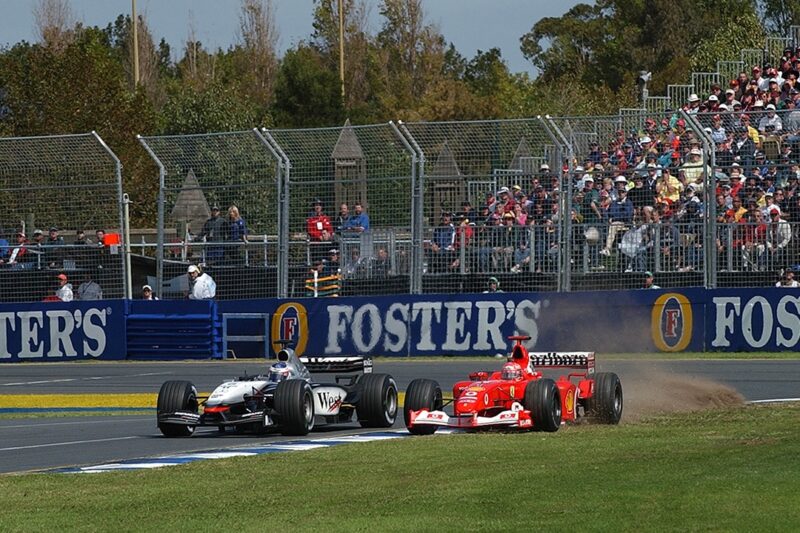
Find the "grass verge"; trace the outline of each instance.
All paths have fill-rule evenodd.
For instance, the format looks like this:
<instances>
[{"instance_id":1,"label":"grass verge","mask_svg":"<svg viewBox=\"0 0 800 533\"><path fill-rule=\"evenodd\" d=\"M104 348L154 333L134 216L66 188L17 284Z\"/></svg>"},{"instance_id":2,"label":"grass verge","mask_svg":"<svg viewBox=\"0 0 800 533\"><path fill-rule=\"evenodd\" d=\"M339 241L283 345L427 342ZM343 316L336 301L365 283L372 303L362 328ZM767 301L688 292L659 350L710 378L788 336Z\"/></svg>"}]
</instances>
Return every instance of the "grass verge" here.
<instances>
[{"instance_id":1,"label":"grass verge","mask_svg":"<svg viewBox=\"0 0 800 533\"><path fill-rule=\"evenodd\" d=\"M311 451L195 463L150 471L86 475L32 475L0 477L4 505L0 506L0 523L5 531L70 530L89 531L218 530L233 527L238 531L262 531L271 529L340 531L383 530L401 531L528 530L652 530L791 531L800 523L800 507L796 506L800 447L800 402L781 405L757 405L659 417L616 427L582 425L562 428L558 433L480 434L427 437L342 446Z\"/></svg>"}]
</instances>

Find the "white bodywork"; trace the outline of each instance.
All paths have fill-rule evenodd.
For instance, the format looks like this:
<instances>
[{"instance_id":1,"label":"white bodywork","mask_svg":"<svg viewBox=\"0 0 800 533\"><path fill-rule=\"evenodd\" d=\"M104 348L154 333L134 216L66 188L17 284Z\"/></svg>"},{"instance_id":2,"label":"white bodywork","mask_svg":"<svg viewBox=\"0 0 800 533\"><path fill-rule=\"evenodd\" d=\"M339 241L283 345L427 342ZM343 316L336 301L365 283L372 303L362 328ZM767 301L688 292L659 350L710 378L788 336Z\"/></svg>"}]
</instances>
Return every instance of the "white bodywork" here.
<instances>
[{"instance_id":1,"label":"white bodywork","mask_svg":"<svg viewBox=\"0 0 800 533\"><path fill-rule=\"evenodd\" d=\"M223 383L216 388L209 397L206 403L207 406L227 405L242 402L245 394L251 395L265 387L270 382L264 381L234 381L236 380Z\"/></svg>"},{"instance_id":2,"label":"white bodywork","mask_svg":"<svg viewBox=\"0 0 800 533\"><path fill-rule=\"evenodd\" d=\"M345 390L338 387L328 386L320 386L313 389L315 408L315 415L322 416L337 415L347 394Z\"/></svg>"}]
</instances>

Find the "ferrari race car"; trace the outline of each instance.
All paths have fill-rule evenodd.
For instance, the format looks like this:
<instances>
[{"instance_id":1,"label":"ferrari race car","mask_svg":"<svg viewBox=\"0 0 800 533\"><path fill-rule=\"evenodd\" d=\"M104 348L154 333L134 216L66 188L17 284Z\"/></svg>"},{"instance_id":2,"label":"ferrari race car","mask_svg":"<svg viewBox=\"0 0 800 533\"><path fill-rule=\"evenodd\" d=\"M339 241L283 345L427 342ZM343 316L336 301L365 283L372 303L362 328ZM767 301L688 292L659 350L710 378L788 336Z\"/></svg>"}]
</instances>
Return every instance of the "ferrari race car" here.
<instances>
[{"instance_id":1,"label":"ferrari race car","mask_svg":"<svg viewBox=\"0 0 800 533\"><path fill-rule=\"evenodd\" d=\"M194 385L187 381L167 381L161 386L157 403L157 422L159 430L167 437L189 437L198 426L215 426L223 432L228 428L258 432L274 428L286 435L306 435L317 425L353 422L354 414L363 427L387 428L393 425L397 416L398 398L396 382L391 375L372 373L372 359L362 357L321 357L299 358L291 348L284 346L277 355L277 361L270 366L267 375L244 376L222 383L207 397L200 397ZM337 375L334 383L313 383L310 372L347 373L361 372L357 375Z\"/></svg>"},{"instance_id":2,"label":"ferrari race car","mask_svg":"<svg viewBox=\"0 0 800 533\"><path fill-rule=\"evenodd\" d=\"M455 383L453 390L453 414L449 415L443 410L444 404L441 389L437 382L429 379L415 379L410 383L405 395L404 416L407 428L413 434L433 434L439 426L469 429L517 428L556 432L562 423L585 417L605 424L617 424L621 418L623 406L622 385L615 373L595 373L595 358L592 352L570 353L529 353L523 344L530 336L510 336L510 340L515 341L507 361L501 371L492 372L482 371L471 373L468 380ZM555 380L545 378L539 369L559 368L582 369Z\"/></svg>"}]
</instances>

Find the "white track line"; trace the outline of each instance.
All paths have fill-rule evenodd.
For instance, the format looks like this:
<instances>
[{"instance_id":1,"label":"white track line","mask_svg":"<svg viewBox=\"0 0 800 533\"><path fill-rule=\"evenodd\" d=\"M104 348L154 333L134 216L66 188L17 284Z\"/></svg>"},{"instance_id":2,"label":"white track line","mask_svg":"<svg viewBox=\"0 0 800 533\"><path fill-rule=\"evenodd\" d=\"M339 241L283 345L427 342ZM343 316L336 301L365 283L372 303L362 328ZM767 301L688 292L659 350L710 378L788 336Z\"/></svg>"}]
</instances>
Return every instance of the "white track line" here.
<instances>
[{"instance_id":1,"label":"white track line","mask_svg":"<svg viewBox=\"0 0 800 533\"><path fill-rule=\"evenodd\" d=\"M66 446L70 445L83 444L102 442L106 442L144 438L139 436L125 436L127 437L122 437L103 439L97 439L77 441L73 441L63 442L44 444L12 447L0 448L0 452L7 451L11 451L29 449L33 449L49 447Z\"/></svg>"},{"instance_id":2,"label":"white track line","mask_svg":"<svg viewBox=\"0 0 800 533\"><path fill-rule=\"evenodd\" d=\"M152 372L150 373L144 373L128 375L100 376L93 376L77 378L69 378L48 380L44 380L24 382L1 383L0 386L20 386L53 383L57 383L81 381L104 380L108 379L142 377L164 375L168 375L172 372Z\"/></svg>"},{"instance_id":3,"label":"white track line","mask_svg":"<svg viewBox=\"0 0 800 533\"><path fill-rule=\"evenodd\" d=\"M153 417L142 417L130 418L123 416L114 416L104 420L65 422L37 423L26 424L4 425L0 424L0 430L7 429L32 428L74 425L102 424L121 423L128 423L132 421L141 421L150 419Z\"/></svg>"},{"instance_id":4,"label":"white track line","mask_svg":"<svg viewBox=\"0 0 800 533\"><path fill-rule=\"evenodd\" d=\"M774 399L755 400L746 402L750 404L771 403L794 402L800 401L800 398L778 398Z\"/></svg>"}]
</instances>

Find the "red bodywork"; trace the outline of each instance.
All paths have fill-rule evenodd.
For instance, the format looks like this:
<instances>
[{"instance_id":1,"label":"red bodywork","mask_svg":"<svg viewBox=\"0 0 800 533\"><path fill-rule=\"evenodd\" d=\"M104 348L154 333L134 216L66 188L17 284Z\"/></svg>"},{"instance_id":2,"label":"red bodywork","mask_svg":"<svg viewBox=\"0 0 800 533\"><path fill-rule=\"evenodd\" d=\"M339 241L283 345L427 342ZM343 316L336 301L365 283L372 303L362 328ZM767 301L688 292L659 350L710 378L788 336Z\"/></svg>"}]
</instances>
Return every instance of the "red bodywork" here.
<instances>
[{"instance_id":1,"label":"red bodywork","mask_svg":"<svg viewBox=\"0 0 800 533\"><path fill-rule=\"evenodd\" d=\"M530 354L522 342L530 338L526 336L511 336L510 340L515 341L507 361L516 363L523 369L522 376L517 379L504 379L500 371L490 372L482 371L471 373L468 380L457 382L453 387L453 416L441 411L429 411L425 409L410 412L410 425L419 424L445 426L461 428L502 427L532 428L535 423L529 410L524 408L525 391L528 384L545 376L538 368L572 368L582 370L560 376L555 382L559 392L562 410L562 423L576 420L579 415L578 406L594 394L594 371L595 361L593 352L562 353L542 353Z\"/></svg>"}]
</instances>

